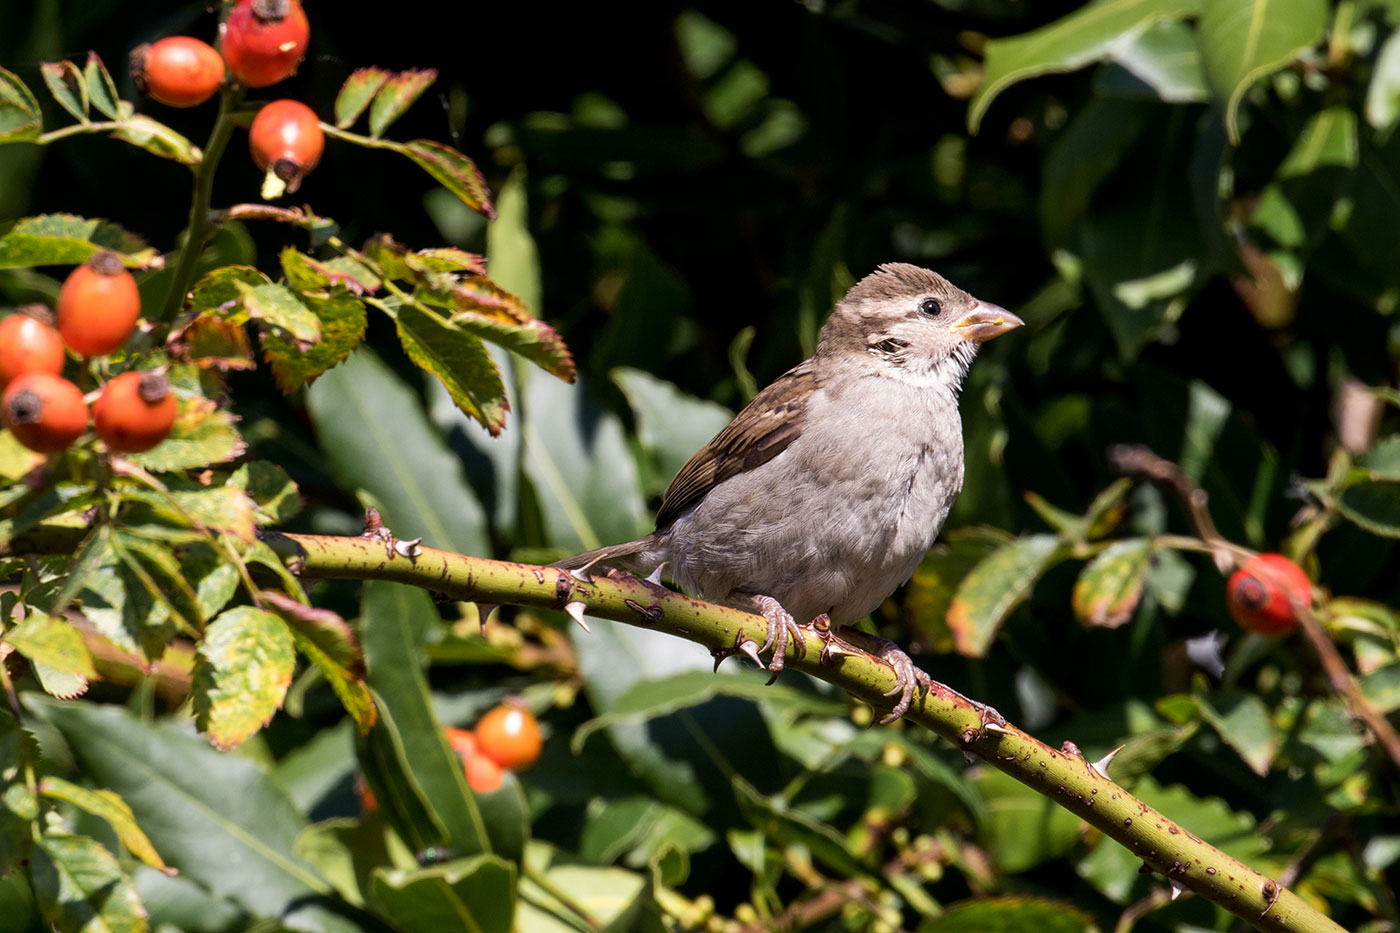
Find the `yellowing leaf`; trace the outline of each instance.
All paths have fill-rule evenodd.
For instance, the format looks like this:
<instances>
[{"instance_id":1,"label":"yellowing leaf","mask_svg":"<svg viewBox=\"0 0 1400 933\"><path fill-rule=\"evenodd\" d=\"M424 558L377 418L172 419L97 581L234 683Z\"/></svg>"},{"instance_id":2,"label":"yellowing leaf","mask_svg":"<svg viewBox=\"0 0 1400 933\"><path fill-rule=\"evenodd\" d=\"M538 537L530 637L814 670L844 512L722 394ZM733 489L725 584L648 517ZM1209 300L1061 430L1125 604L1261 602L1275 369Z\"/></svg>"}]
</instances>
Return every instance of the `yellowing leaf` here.
<instances>
[{"instance_id":1,"label":"yellowing leaf","mask_svg":"<svg viewBox=\"0 0 1400 933\"><path fill-rule=\"evenodd\" d=\"M284 621L277 616L252 607L238 607L223 613L208 626L197 650L193 679L193 695L197 725L206 732L212 744L224 750L238 745L268 722L282 703L291 681L295 660L292 634Z\"/></svg>"}]
</instances>

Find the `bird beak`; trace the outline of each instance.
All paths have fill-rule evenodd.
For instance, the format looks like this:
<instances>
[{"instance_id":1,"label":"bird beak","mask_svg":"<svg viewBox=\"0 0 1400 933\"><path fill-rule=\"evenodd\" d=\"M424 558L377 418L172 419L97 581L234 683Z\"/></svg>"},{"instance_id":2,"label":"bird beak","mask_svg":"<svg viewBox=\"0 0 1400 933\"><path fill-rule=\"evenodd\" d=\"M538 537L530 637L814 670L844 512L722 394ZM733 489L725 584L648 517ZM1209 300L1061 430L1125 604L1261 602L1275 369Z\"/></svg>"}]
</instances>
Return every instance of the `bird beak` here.
<instances>
[{"instance_id":1,"label":"bird beak","mask_svg":"<svg viewBox=\"0 0 1400 933\"><path fill-rule=\"evenodd\" d=\"M1023 325L1023 320L1005 309L993 304L978 302L972 311L950 326L950 330L968 340L984 342Z\"/></svg>"}]
</instances>

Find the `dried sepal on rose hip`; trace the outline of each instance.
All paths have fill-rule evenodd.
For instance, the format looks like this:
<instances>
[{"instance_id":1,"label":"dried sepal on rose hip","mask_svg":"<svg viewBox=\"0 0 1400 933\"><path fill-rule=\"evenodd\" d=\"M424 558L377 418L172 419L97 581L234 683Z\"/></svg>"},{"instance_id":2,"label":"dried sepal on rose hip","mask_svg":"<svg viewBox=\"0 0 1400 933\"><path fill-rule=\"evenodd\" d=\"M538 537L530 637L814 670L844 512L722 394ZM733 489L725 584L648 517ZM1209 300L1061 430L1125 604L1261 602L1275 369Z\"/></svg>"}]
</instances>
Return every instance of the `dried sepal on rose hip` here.
<instances>
[{"instance_id":1,"label":"dried sepal on rose hip","mask_svg":"<svg viewBox=\"0 0 1400 933\"><path fill-rule=\"evenodd\" d=\"M1294 601L1305 607L1311 605L1311 583L1305 572L1295 562L1280 554L1266 553L1249 557L1231 576L1227 584L1227 606L1232 617L1246 631L1270 635L1282 635L1290 633L1299 625L1294 606Z\"/></svg>"},{"instance_id":2,"label":"dried sepal on rose hip","mask_svg":"<svg viewBox=\"0 0 1400 933\"><path fill-rule=\"evenodd\" d=\"M218 51L203 41L188 36L174 36L161 39L154 43L137 46L130 54L131 75L139 92L169 106L183 108L196 106L208 100L218 91L225 74L225 63Z\"/></svg>"},{"instance_id":3,"label":"dried sepal on rose hip","mask_svg":"<svg viewBox=\"0 0 1400 933\"><path fill-rule=\"evenodd\" d=\"M239 0L221 28L223 56L233 77L249 88L260 88L279 82L294 73L305 55L309 36L309 23L299 0Z\"/></svg>"},{"instance_id":4,"label":"dried sepal on rose hip","mask_svg":"<svg viewBox=\"0 0 1400 933\"><path fill-rule=\"evenodd\" d=\"M102 356L122 347L134 331L140 314L140 297L135 280L116 252L102 251L95 254L85 263L74 268L61 287L57 303L57 327L68 347L85 356Z\"/></svg>"},{"instance_id":5,"label":"dried sepal on rose hip","mask_svg":"<svg viewBox=\"0 0 1400 933\"><path fill-rule=\"evenodd\" d=\"M154 448L169 435L175 421L177 406L168 377L160 371L135 372L131 371L117 376L106 384L92 407L95 431L113 452L138 453Z\"/></svg>"},{"instance_id":6,"label":"dried sepal on rose hip","mask_svg":"<svg viewBox=\"0 0 1400 933\"><path fill-rule=\"evenodd\" d=\"M249 145L252 157L259 169L267 173L262 196L268 200L297 191L303 178L318 164L324 149L324 133L313 110L299 101L285 99L270 102L257 113L250 127Z\"/></svg>"},{"instance_id":7,"label":"dried sepal on rose hip","mask_svg":"<svg viewBox=\"0 0 1400 933\"><path fill-rule=\"evenodd\" d=\"M23 446L41 453L57 453L72 445L86 430L88 421L88 407L80 390L74 384L59 376L43 372L29 372L11 381L0 398L0 420Z\"/></svg>"},{"instance_id":8,"label":"dried sepal on rose hip","mask_svg":"<svg viewBox=\"0 0 1400 933\"><path fill-rule=\"evenodd\" d=\"M63 339L53 324L53 314L45 305L34 303L21 306L12 314L0 321L0 390L21 375L32 372L42 372L57 376L61 374L65 359Z\"/></svg>"}]
</instances>

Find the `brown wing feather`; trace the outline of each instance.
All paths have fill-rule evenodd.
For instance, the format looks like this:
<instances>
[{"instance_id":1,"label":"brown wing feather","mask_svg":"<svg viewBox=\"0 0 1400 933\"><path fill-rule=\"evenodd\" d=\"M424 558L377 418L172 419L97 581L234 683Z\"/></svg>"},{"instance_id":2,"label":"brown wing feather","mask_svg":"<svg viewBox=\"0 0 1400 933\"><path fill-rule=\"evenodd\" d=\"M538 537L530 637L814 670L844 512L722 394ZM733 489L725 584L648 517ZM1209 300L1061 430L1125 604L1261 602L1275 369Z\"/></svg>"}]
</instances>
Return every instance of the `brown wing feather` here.
<instances>
[{"instance_id":1,"label":"brown wing feather","mask_svg":"<svg viewBox=\"0 0 1400 933\"><path fill-rule=\"evenodd\" d=\"M809 398L820 383L808 360L789 371L763 390L723 429L682 467L667 488L657 518L657 529L662 530L702 499L713 487L738 473L756 468L777 456L800 435Z\"/></svg>"}]
</instances>

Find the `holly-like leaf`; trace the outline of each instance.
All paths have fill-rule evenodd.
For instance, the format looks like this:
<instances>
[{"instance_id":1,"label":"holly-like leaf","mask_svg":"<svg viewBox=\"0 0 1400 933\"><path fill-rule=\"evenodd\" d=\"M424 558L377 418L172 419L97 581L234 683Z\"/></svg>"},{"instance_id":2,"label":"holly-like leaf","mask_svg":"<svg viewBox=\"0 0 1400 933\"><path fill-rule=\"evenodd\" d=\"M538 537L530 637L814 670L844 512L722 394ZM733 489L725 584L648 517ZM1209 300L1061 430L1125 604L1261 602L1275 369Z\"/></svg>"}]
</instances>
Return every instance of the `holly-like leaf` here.
<instances>
[{"instance_id":1,"label":"holly-like leaf","mask_svg":"<svg viewBox=\"0 0 1400 933\"><path fill-rule=\"evenodd\" d=\"M39 783L40 794L53 799L62 800L106 821L112 828L123 845L132 855L153 868L172 874L146 835L137 823L129 805L115 792L105 789L94 790L75 784L56 776L47 776Z\"/></svg>"},{"instance_id":2,"label":"holly-like leaf","mask_svg":"<svg viewBox=\"0 0 1400 933\"><path fill-rule=\"evenodd\" d=\"M335 123L338 128L347 129L353 125L367 106L392 75L390 71L376 67L358 68L347 78L338 94L334 105Z\"/></svg>"},{"instance_id":3,"label":"holly-like leaf","mask_svg":"<svg viewBox=\"0 0 1400 933\"><path fill-rule=\"evenodd\" d=\"M1255 81L1285 65L1299 52L1316 44L1322 37L1327 25L1328 7L1326 0L1213 0L1203 5L1196 29L1206 76L1219 98L1225 102L1224 117L1231 142L1239 140L1237 113L1241 98Z\"/></svg>"},{"instance_id":4,"label":"holly-like leaf","mask_svg":"<svg viewBox=\"0 0 1400 933\"><path fill-rule=\"evenodd\" d=\"M67 214L51 214L30 217L0 225L0 268L13 268L43 265L76 265L84 262L96 252L106 250L118 252L128 266L144 267L152 263L159 254L139 237L106 220L84 218Z\"/></svg>"},{"instance_id":5,"label":"holly-like leaf","mask_svg":"<svg viewBox=\"0 0 1400 933\"><path fill-rule=\"evenodd\" d=\"M370 136L377 138L415 102L437 78L437 69L414 69L397 73L384 82L374 98L370 108L369 121Z\"/></svg>"},{"instance_id":6,"label":"holly-like leaf","mask_svg":"<svg viewBox=\"0 0 1400 933\"><path fill-rule=\"evenodd\" d=\"M281 330L293 341L309 345L321 338L321 324L316 315L298 298L297 294L285 286L277 284L260 285L252 288L240 283L238 287L244 307L250 317L267 327Z\"/></svg>"},{"instance_id":7,"label":"holly-like leaf","mask_svg":"<svg viewBox=\"0 0 1400 933\"><path fill-rule=\"evenodd\" d=\"M401 151L426 171L467 206L491 219L495 218L495 212L485 180L475 163L465 155L446 145L432 140L420 139L403 145Z\"/></svg>"},{"instance_id":8,"label":"holly-like leaf","mask_svg":"<svg viewBox=\"0 0 1400 933\"><path fill-rule=\"evenodd\" d=\"M280 707L290 684L295 663L293 637L285 622L275 615L246 605L229 610L210 623L197 650L193 683L193 697L197 723L217 748L228 749L238 745L265 725Z\"/></svg>"},{"instance_id":9,"label":"holly-like leaf","mask_svg":"<svg viewBox=\"0 0 1400 933\"><path fill-rule=\"evenodd\" d=\"M567 382L572 382L577 374L574 361L568 348L553 327L531 317L518 299L483 277L474 277L465 280L452 289L450 296L453 312L450 320L459 327L515 352Z\"/></svg>"},{"instance_id":10,"label":"holly-like leaf","mask_svg":"<svg viewBox=\"0 0 1400 933\"><path fill-rule=\"evenodd\" d=\"M233 425L237 416L226 410L219 409L211 399L198 398L181 398L175 424L166 439L152 449L129 457L131 461L149 470L157 472L171 472L196 469L237 459L246 451L246 444Z\"/></svg>"},{"instance_id":11,"label":"holly-like leaf","mask_svg":"<svg viewBox=\"0 0 1400 933\"><path fill-rule=\"evenodd\" d=\"M56 101L66 110L81 122L88 122L88 93L83 74L73 62L66 60L56 62L46 62L41 64L40 68L43 79Z\"/></svg>"},{"instance_id":12,"label":"holly-like leaf","mask_svg":"<svg viewBox=\"0 0 1400 933\"><path fill-rule=\"evenodd\" d=\"M1072 606L1077 618L1086 627L1116 628L1130 620L1141 598L1151 557L1151 542L1143 537L1115 542L1095 557L1080 574L1073 591Z\"/></svg>"},{"instance_id":13,"label":"holly-like leaf","mask_svg":"<svg viewBox=\"0 0 1400 933\"><path fill-rule=\"evenodd\" d=\"M36 100L28 88L13 72L0 67L0 144L36 139L42 132L42 113Z\"/></svg>"},{"instance_id":14,"label":"holly-like leaf","mask_svg":"<svg viewBox=\"0 0 1400 933\"><path fill-rule=\"evenodd\" d=\"M121 101L114 82L101 58L94 52L90 51L83 75L86 92L92 106L109 118L114 120L122 118L120 105Z\"/></svg>"},{"instance_id":15,"label":"holly-like leaf","mask_svg":"<svg viewBox=\"0 0 1400 933\"><path fill-rule=\"evenodd\" d=\"M1058 556L1060 540L1056 535L1039 534L1019 538L1000 547L985 558L963 579L949 607L947 617L959 653L973 657L983 657L1007 616L1026 596L1038 578Z\"/></svg>"},{"instance_id":16,"label":"holly-like leaf","mask_svg":"<svg viewBox=\"0 0 1400 933\"><path fill-rule=\"evenodd\" d=\"M493 436L501 431L510 407L500 375L480 339L448 321L431 309L414 303L400 305L395 316L399 338L406 352L415 364L431 373L442 383L460 409L480 422Z\"/></svg>"},{"instance_id":17,"label":"holly-like leaf","mask_svg":"<svg viewBox=\"0 0 1400 933\"><path fill-rule=\"evenodd\" d=\"M112 854L94 839L51 829L34 842L28 876L39 911L51 930L110 931L114 933L144 933L148 928L147 914L134 887Z\"/></svg>"},{"instance_id":18,"label":"holly-like leaf","mask_svg":"<svg viewBox=\"0 0 1400 933\"><path fill-rule=\"evenodd\" d=\"M57 671L76 675L88 680L95 679L97 675L91 656L79 632L65 619L52 616L31 608L23 621L9 629L0 641L11 645L19 653L31 661L44 664Z\"/></svg>"},{"instance_id":19,"label":"holly-like leaf","mask_svg":"<svg viewBox=\"0 0 1400 933\"><path fill-rule=\"evenodd\" d=\"M303 293L300 301L320 323L320 339L308 346L297 343L278 331L263 331L261 339L263 356L271 368L278 388L287 395L312 382L330 368L339 364L362 342L367 322L364 305L344 287L336 286L325 297Z\"/></svg>"}]
</instances>

